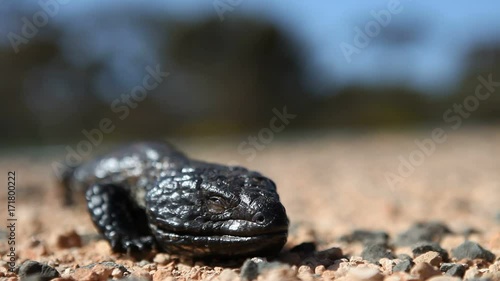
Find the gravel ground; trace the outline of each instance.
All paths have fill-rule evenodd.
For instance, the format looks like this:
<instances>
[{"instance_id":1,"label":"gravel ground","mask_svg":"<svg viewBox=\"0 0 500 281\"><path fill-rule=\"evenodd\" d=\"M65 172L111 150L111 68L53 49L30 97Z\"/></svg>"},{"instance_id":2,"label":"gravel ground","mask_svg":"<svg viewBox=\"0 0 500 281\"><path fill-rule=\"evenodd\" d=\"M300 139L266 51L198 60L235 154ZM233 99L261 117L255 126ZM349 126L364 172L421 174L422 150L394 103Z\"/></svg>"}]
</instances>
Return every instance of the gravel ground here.
<instances>
[{"instance_id":1,"label":"gravel ground","mask_svg":"<svg viewBox=\"0 0 500 281\"><path fill-rule=\"evenodd\" d=\"M33 153L23 150L19 152L37 156L23 157L14 152L0 158L1 181L7 186L7 171L16 170L16 229L17 273L9 273L7 233L4 227L0 233L0 278L15 280L33 273L40 273L38 281L57 277L66 280L101 280L137 277L147 280L319 280L458 280L500 280L500 177L498 160L500 156L500 130L486 129L464 130L448 135L446 143L437 144L434 152L427 156L396 185L390 185L386 179L388 173L398 174L401 158L408 159L411 153L418 149L415 140L422 141L430 136L430 130L417 133L391 133L308 135L275 140L258 153L253 161L248 161L236 151L241 139L206 139L195 142L173 141L184 151L195 158L224 163L236 162L261 172L274 180L291 221L289 240L278 260L268 261L255 258L235 267L205 265L162 253L152 255L150 260L134 261L124 256L111 253L108 244L99 238L84 207L62 208L51 168L52 160L64 157L59 147ZM2 203L0 207L1 219L7 224L7 205ZM0 201L6 203L6 192L1 192Z\"/></svg>"}]
</instances>

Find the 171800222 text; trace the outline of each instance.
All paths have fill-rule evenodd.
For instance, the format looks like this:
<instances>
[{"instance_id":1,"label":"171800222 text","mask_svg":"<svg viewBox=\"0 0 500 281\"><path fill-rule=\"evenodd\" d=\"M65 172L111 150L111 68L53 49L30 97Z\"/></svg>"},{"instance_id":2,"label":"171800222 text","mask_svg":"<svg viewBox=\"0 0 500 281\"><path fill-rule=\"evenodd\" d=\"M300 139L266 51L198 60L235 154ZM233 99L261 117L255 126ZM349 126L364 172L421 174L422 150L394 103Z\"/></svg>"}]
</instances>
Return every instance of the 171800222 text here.
<instances>
[{"instance_id":1,"label":"171800222 text","mask_svg":"<svg viewBox=\"0 0 500 281\"><path fill-rule=\"evenodd\" d=\"M15 171L9 171L7 174L8 181L7 190L7 221L8 245L8 254L7 252L8 259L9 271L13 272L15 271L16 255L16 225L17 221L16 214L16 175Z\"/></svg>"}]
</instances>

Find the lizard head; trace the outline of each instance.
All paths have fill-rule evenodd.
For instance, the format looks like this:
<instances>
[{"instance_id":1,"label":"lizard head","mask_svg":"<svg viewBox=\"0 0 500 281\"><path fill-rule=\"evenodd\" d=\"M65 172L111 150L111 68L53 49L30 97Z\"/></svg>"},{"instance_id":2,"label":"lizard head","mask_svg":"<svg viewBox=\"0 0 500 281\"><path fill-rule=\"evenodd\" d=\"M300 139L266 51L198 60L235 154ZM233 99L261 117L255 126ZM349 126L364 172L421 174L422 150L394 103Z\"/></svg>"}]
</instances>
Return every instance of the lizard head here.
<instances>
[{"instance_id":1,"label":"lizard head","mask_svg":"<svg viewBox=\"0 0 500 281\"><path fill-rule=\"evenodd\" d=\"M154 233L159 246L165 251L195 257L271 256L277 254L286 242L289 222L285 210L279 199L274 182L258 173L239 167L230 167L204 163L190 168L184 168L178 174L161 179L156 187L149 190L146 195L146 205L150 226Z\"/></svg>"}]
</instances>

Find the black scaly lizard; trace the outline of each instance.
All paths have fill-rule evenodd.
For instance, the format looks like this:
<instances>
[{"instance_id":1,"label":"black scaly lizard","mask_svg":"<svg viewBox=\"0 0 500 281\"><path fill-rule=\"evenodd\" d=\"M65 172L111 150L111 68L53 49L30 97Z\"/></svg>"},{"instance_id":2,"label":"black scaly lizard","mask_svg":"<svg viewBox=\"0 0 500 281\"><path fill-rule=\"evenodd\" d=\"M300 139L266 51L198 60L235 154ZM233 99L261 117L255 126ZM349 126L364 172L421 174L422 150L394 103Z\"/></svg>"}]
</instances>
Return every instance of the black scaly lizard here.
<instances>
[{"instance_id":1,"label":"black scaly lizard","mask_svg":"<svg viewBox=\"0 0 500 281\"><path fill-rule=\"evenodd\" d=\"M229 258L259 256L274 256L280 251L287 239L289 221L284 207L280 202L274 182L258 173L241 167L219 165L190 159L167 143L161 142L142 142L125 146L93 160L87 162L65 174L62 183L69 195L75 190L84 190L87 204L92 220L100 233L108 240L115 252L127 253L132 256L139 257L149 253L153 249L192 258Z\"/></svg>"}]
</instances>

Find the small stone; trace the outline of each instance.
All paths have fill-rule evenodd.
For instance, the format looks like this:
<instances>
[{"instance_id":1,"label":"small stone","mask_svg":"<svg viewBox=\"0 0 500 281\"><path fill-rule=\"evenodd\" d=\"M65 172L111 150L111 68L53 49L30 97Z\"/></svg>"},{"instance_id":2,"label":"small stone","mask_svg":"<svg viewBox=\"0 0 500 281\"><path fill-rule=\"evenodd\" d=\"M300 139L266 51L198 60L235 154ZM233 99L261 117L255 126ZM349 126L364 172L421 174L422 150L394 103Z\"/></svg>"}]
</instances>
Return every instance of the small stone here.
<instances>
[{"instance_id":1,"label":"small stone","mask_svg":"<svg viewBox=\"0 0 500 281\"><path fill-rule=\"evenodd\" d=\"M438 252L430 251L429 251L415 258L414 261L416 263L426 262L434 266L439 267L442 261L442 259L439 253Z\"/></svg>"},{"instance_id":2,"label":"small stone","mask_svg":"<svg viewBox=\"0 0 500 281\"><path fill-rule=\"evenodd\" d=\"M219 280L224 281L240 280L238 279L240 278L237 273L230 269L224 269L219 276ZM159 280L161 280L160 278Z\"/></svg>"},{"instance_id":3,"label":"small stone","mask_svg":"<svg viewBox=\"0 0 500 281\"><path fill-rule=\"evenodd\" d=\"M326 269L324 265L320 265L316 266L314 273L318 275L322 275L323 273Z\"/></svg>"},{"instance_id":4,"label":"small stone","mask_svg":"<svg viewBox=\"0 0 500 281\"><path fill-rule=\"evenodd\" d=\"M172 271L164 268L159 268L153 275L152 279L154 280L152 281L159 281L164 280L168 277L171 277L172 275Z\"/></svg>"},{"instance_id":5,"label":"small stone","mask_svg":"<svg viewBox=\"0 0 500 281\"><path fill-rule=\"evenodd\" d=\"M81 267L83 268L77 268L74 272L71 277L74 279L81 281L98 281L100 280L99 275L95 272L94 272L91 270L93 269Z\"/></svg>"},{"instance_id":6,"label":"small stone","mask_svg":"<svg viewBox=\"0 0 500 281\"><path fill-rule=\"evenodd\" d=\"M304 257L301 257L299 254L290 252L286 251L288 252L282 252L279 256L279 260L285 263L290 264L300 264Z\"/></svg>"},{"instance_id":7,"label":"small stone","mask_svg":"<svg viewBox=\"0 0 500 281\"><path fill-rule=\"evenodd\" d=\"M381 258L386 258L393 259L396 257L395 256L392 252L386 245L380 244L374 244L372 245L366 246L361 255L363 259L368 261L372 263L378 264L378 263Z\"/></svg>"},{"instance_id":8,"label":"small stone","mask_svg":"<svg viewBox=\"0 0 500 281\"><path fill-rule=\"evenodd\" d=\"M170 262L170 255L168 255L164 253L159 253L154 257L153 261L158 264L163 265L168 264L166 263Z\"/></svg>"},{"instance_id":9,"label":"small stone","mask_svg":"<svg viewBox=\"0 0 500 281\"><path fill-rule=\"evenodd\" d=\"M80 235L74 230L73 230L68 231L68 232L60 234L56 236L56 243L55 241L56 246L63 249L75 247L81 247L82 243Z\"/></svg>"},{"instance_id":10,"label":"small stone","mask_svg":"<svg viewBox=\"0 0 500 281\"><path fill-rule=\"evenodd\" d=\"M290 249L290 252L299 254L302 257L308 256L313 254L316 250L316 246L315 242L304 242Z\"/></svg>"},{"instance_id":11,"label":"small stone","mask_svg":"<svg viewBox=\"0 0 500 281\"><path fill-rule=\"evenodd\" d=\"M298 268L298 273L307 273L311 274L313 273L311 267L310 267L306 265L303 265Z\"/></svg>"},{"instance_id":12,"label":"small stone","mask_svg":"<svg viewBox=\"0 0 500 281\"><path fill-rule=\"evenodd\" d=\"M321 277L325 280L334 280L336 275L336 272L332 270L326 270L322 273Z\"/></svg>"},{"instance_id":13,"label":"small stone","mask_svg":"<svg viewBox=\"0 0 500 281\"><path fill-rule=\"evenodd\" d=\"M450 276L454 276L462 278L464 275L466 271L466 267L464 265L460 264L453 264L450 268L445 271L446 272L445 274Z\"/></svg>"},{"instance_id":14,"label":"small stone","mask_svg":"<svg viewBox=\"0 0 500 281\"><path fill-rule=\"evenodd\" d=\"M268 271L276 269L282 270L282 269L286 271L290 269L289 265L278 262L269 262L263 258L254 258L250 259L247 259L242 266L240 270L240 276L241 280L254 280L260 275Z\"/></svg>"},{"instance_id":15,"label":"small stone","mask_svg":"<svg viewBox=\"0 0 500 281\"><path fill-rule=\"evenodd\" d=\"M398 256L397 254L397 259L402 260L408 260L413 261L413 258L410 256L406 254L399 254Z\"/></svg>"},{"instance_id":16,"label":"small stone","mask_svg":"<svg viewBox=\"0 0 500 281\"><path fill-rule=\"evenodd\" d=\"M443 261L447 261L449 260L449 256L448 252L441 247L438 243L432 242L420 242L422 243L418 243L412 248L412 252L414 256L415 257L419 256L427 252L431 251L438 252L440 255Z\"/></svg>"},{"instance_id":17,"label":"small stone","mask_svg":"<svg viewBox=\"0 0 500 281\"><path fill-rule=\"evenodd\" d=\"M137 268L132 272L131 276L138 278L144 279L147 280L152 280L152 277L149 271L145 270L141 268Z\"/></svg>"},{"instance_id":18,"label":"small stone","mask_svg":"<svg viewBox=\"0 0 500 281\"><path fill-rule=\"evenodd\" d=\"M112 271L116 268L111 267L107 267L101 264L97 264L92 270L99 276L101 280L108 280L111 276Z\"/></svg>"},{"instance_id":19,"label":"small stone","mask_svg":"<svg viewBox=\"0 0 500 281\"><path fill-rule=\"evenodd\" d=\"M192 280L197 280L201 279L202 272L200 267L199 265L195 265L190 271L189 274L189 278Z\"/></svg>"},{"instance_id":20,"label":"small stone","mask_svg":"<svg viewBox=\"0 0 500 281\"><path fill-rule=\"evenodd\" d=\"M28 260L22 264L19 268L18 274L21 279L24 279L31 276L35 277L36 276L38 280L47 281L60 276L59 272L55 269L45 264L40 263L35 261Z\"/></svg>"},{"instance_id":21,"label":"small stone","mask_svg":"<svg viewBox=\"0 0 500 281\"><path fill-rule=\"evenodd\" d=\"M297 273L293 268L292 269L289 265L276 262L272 262L265 266L267 267L262 269L262 277L261 279L260 275L258 280L301 280L296 277ZM307 281L312 280L312 275L311 278L307 278L303 281Z\"/></svg>"},{"instance_id":22,"label":"small stone","mask_svg":"<svg viewBox=\"0 0 500 281\"><path fill-rule=\"evenodd\" d=\"M396 264L393 268L393 272L410 272L411 269L414 264L412 261L407 259L408 260L403 260Z\"/></svg>"},{"instance_id":23,"label":"small stone","mask_svg":"<svg viewBox=\"0 0 500 281\"><path fill-rule=\"evenodd\" d=\"M427 280L430 281L461 281L462 279L456 277L446 276L435 276Z\"/></svg>"},{"instance_id":24,"label":"small stone","mask_svg":"<svg viewBox=\"0 0 500 281\"><path fill-rule=\"evenodd\" d=\"M413 225L406 231L398 235L396 240L396 244L400 246L410 246L422 242L438 242L446 235L452 233L448 227L444 223L438 222L421 222Z\"/></svg>"},{"instance_id":25,"label":"small stone","mask_svg":"<svg viewBox=\"0 0 500 281\"><path fill-rule=\"evenodd\" d=\"M454 263L442 263L440 267L440 271L443 272L445 272L451 268L456 264Z\"/></svg>"},{"instance_id":26,"label":"small stone","mask_svg":"<svg viewBox=\"0 0 500 281\"><path fill-rule=\"evenodd\" d=\"M460 245L456 248L452 250L453 256L459 260L464 259L471 259L469 260L477 259L481 259L485 260L489 262L493 262L496 256L491 252L483 248L478 244L474 242L470 241L466 241Z\"/></svg>"},{"instance_id":27,"label":"small stone","mask_svg":"<svg viewBox=\"0 0 500 281\"><path fill-rule=\"evenodd\" d=\"M258 260L252 259L247 259L242 266L240 270L240 278L243 280L249 280L247 281L253 280L257 278L259 274L259 268L258 263L265 262L265 261Z\"/></svg>"},{"instance_id":28,"label":"small stone","mask_svg":"<svg viewBox=\"0 0 500 281\"><path fill-rule=\"evenodd\" d=\"M155 269L157 269L157 265L154 263L148 263L144 265L143 264L142 268L147 271L157 270Z\"/></svg>"},{"instance_id":29,"label":"small stone","mask_svg":"<svg viewBox=\"0 0 500 281\"><path fill-rule=\"evenodd\" d=\"M350 234L342 236L338 239L342 242L350 243L359 242L366 246L373 244L387 244L389 240L389 236L386 232L380 231L359 230L355 230Z\"/></svg>"},{"instance_id":30,"label":"small stone","mask_svg":"<svg viewBox=\"0 0 500 281\"><path fill-rule=\"evenodd\" d=\"M393 260L387 258L383 258L379 260L379 262L382 268L382 270L384 274L391 274L393 269L394 264Z\"/></svg>"},{"instance_id":31,"label":"small stone","mask_svg":"<svg viewBox=\"0 0 500 281\"><path fill-rule=\"evenodd\" d=\"M101 279L107 280L110 276L113 276L113 272L115 271L115 274L119 275L117 271L121 272L121 276L122 275L129 272L126 267L120 264L118 264L114 262L108 261L104 261L106 262L94 263L89 264L81 267L90 269L101 277Z\"/></svg>"},{"instance_id":32,"label":"small stone","mask_svg":"<svg viewBox=\"0 0 500 281\"><path fill-rule=\"evenodd\" d=\"M312 280L313 271L312 271L311 267L310 267L306 265L303 265L298 268L297 275L301 280Z\"/></svg>"},{"instance_id":33,"label":"small stone","mask_svg":"<svg viewBox=\"0 0 500 281\"><path fill-rule=\"evenodd\" d=\"M416 263L414 267L411 269L410 274L416 276L418 276L421 280L425 280L437 275L441 275L441 272L437 270L431 265L427 263L423 262L419 263Z\"/></svg>"},{"instance_id":34,"label":"small stone","mask_svg":"<svg viewBox=\"0 0 500 281\"><path fill-rule=\"evenodd\" d=\"M334 261L342 258L343 257L343 253L341 249L336 247L332 247L332 248L327 249L316 253L315 256L318 259L322 261L326 260L329 261Z\"/></svg>"},{"instance_id":35,"label":"small stone","mask_svg":"<svg viewBox=\"0 0 500 281\"><path fill-rule=\"evenodd\" d=\"M120 269L116 268L114 268L111 273L111 276L114 278L119 278L123 277L123 273Z\"/></svg>"},{"instance_id":36,"label":"small stone","mask_svg":"<svg viewBox=\"0 0 500 281\"><path fill-rule=\"evenodd\" d=\"M347 275L347 279L349 280L366 281L380 281L384 279L384 276L377 269L366 267L359 267L355 268L351 268L348 273Z\"/></svg>"},{"instance_id":37,"label":"small stone","mask_svg":"<svg viewBox=\"0 0 500 281\"><path fill-rule=\"evenodd\" d=\"M477 267L478 266L473 266L466 270L466 271L464 275L464 280L469 280L481 277L482 274L479 271Z\"/></svg>"}]
</instances>

